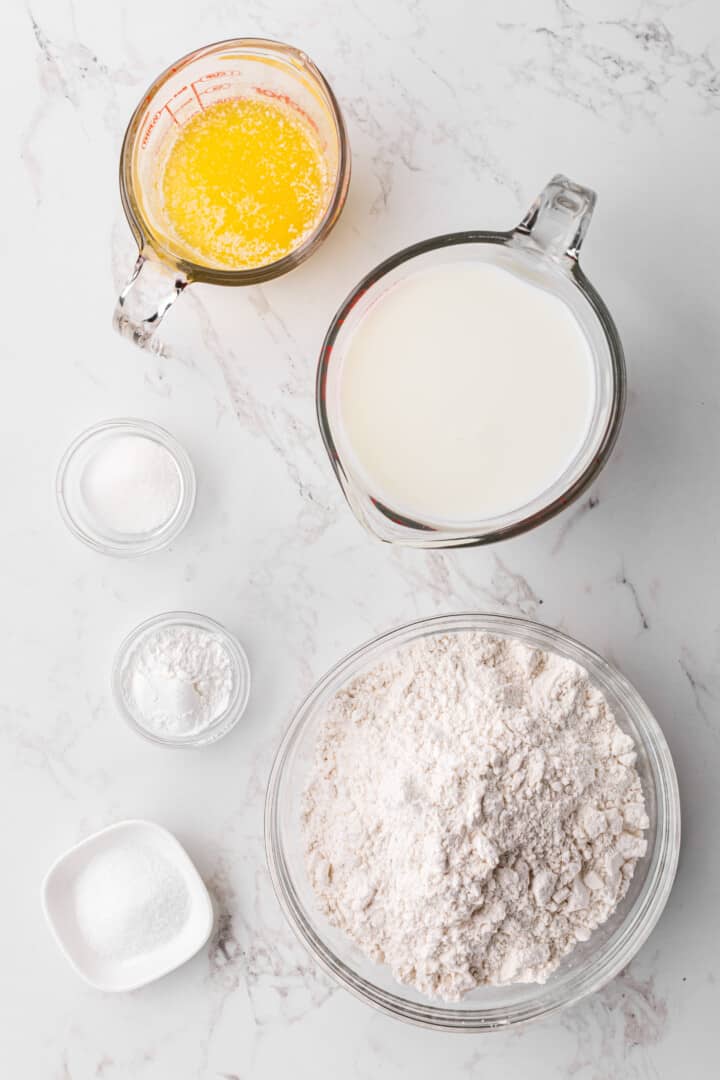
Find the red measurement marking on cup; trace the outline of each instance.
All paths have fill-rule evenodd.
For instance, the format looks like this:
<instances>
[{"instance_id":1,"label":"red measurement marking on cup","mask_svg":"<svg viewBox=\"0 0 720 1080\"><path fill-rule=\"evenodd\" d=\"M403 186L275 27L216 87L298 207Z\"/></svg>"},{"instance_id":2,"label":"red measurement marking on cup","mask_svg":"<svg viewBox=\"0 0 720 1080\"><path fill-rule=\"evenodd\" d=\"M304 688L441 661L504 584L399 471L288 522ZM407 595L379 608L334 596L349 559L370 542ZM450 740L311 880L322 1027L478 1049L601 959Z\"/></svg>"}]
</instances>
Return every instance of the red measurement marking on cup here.
<instances>
[{"instance_id":1,"label":"red measurement marking on cup","mask_svg":"<svg viewBox=\"0 0 720 1080\"><path fill-rule=\"evenodd\" d=\"M192 81L190 84L198 104L202 110L204 110L204 106L197 89L196 82Z\"/></svg>"},{"instance_id":2,"label":"red measurement marking on cup","mask_svg":"<svg viewBox=\"0 0 720 1080\"><path fill-rule=\"evenodd\" d=\"M141 142L141 149L145 148L153 131L161 116L164 110L164 106L157 111L150 120L145 128Z\"/></svg>"},{"instance_id":3,"label":"red measurement marking on cup","mask_svg":"<svg viewBox=\"0 0 720 1080\"><path fill-rule=\"evenodd\" d=\"M196 108L195 99L190 95L188 84L180 88L157 110L149 121L145 128L141 142L141 149L146 147L152 133L164 112L168 114L175 125L180 126L185 118L181 113L189 107Z\"/></svg>"},{"instance_id":4,"label":"red measurement marking on cup","mask_svg":"<svg viewBox=\"0 0 720 1080\"><path fill-rule=\"evenodd\" d=\"M200 76L190 84L198 97L204 97L220 91L232 89L235 81L242 78L242 72L230 69L228 70L219 70Z\"/></svg>"},{"instance_id":5,"label":"red measurement marking on cup","mask_svg":"<svg viewBox=\"0 0 720 1080\"><path fill-rule=\"evenodd\" d=\"M225 69L211 72L201 76L178 89L153 115L146 124L141 141L141 150L146 147L154 130L165 112L176 126L181 126L198 106L203 110L207 107L207 99L212 98L214 103L230 100L242 95L238 92L232 93L237 85L237 80L242 80L243 74L239 69ZM308 124L319 134L319 127L313 118L294 100L289 95L267 87L255 86L251 89L259 96L277 100L301 115Z\"/></svg>"},{"instance_id":6,"label":"red measurement marking on cup","mask_svg":"<svg viewBox=\"0 0 720 1080\"><path fill-rule=\"evenodd\" d=\"M315 131L319 134L319 130L318 126L311 116L295 101L289 95L266 87L254 86L253 89L259 95L275 99L280 101L302 115L305 120L310 124Z\"/></svg>"},{"instance_id":7,"label":"red measurement marking on cup","mask_svg":"<svg viewBox=\"0 0 720 1080\"><path fill-rule=\"evenodd\" d=\"M222 90L230 88L231 84L228 80L235 76L240 76L240 72L231 70L220 70L203 75L192 81L190 85L201 108L206 108L201 98ZM210 83L211 85L204 85Z\"/></svg>"},{"instance_id":8,"label":"red measurement marking on cup","mask_svg":"<svg viewBox=\"0 0 720 1080\"><path fill-rule=\"evenodd\" d=\"M227 70L220 70L202 75L195 81L199 83L207 81L212 81L218 79L227 79L235 76L240 78L242 74L238 69L229 69Z\"/></svg>"},{"instance_id":9,"label":"red measurement marking on cup","mask_svg":"<svg viewBox=\"0 0 720 1080\"><path fill-rule=\"evenodd\" d=\"M234 85L230 82L213 82L210 86L199 87L195 84L192 85L199 98L204 97L211 97L215 98L216 95L227 91L232 91ZM229 98L234 97L231 93L226 96ZM202 108L206 108L205 103Z\"/></svg>"}]
</instances>

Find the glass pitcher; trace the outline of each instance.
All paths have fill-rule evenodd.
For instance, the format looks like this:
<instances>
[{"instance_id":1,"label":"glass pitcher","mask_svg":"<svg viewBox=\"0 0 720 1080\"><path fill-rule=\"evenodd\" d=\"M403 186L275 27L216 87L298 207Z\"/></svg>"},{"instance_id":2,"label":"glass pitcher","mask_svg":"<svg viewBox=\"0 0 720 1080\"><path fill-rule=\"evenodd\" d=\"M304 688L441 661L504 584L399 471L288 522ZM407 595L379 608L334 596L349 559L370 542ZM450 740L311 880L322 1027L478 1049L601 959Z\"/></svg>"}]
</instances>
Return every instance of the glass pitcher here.
<instances>
[{"instance_id":1,"label":"glass pitcher","mask_svg":"<svg viewBox=\"0 0 720 1080\"><path fill-rule=\"evenodd\" d=\"M603 302L580 269L578 256L597 199L594 192L558 174L549 182L518 226L509 232L469 231L444 235L423 241L394 254L369 273L345 300L329 328L319 358L316 388L317 415L325 446L346 499L361 523L383 541L418 547L466 546L501 541L537 526L570 505L596 477L612 450L622 420L626 386L623 352L615 325ZM556 482L531 501L497 517L469 522L419 520L390 506L359 467L343 428L340 404L340 381L344 359L354 333L372 306L393 287L421 269L441 265L455 259L478 261L495 265L563 300L576 318L588 342L592 358L594 389L593 410L583 443Z\"/></svg>"},{"instance_id":2,"label":"glass pitcher","mask_svg":"<svg viewBox=\"0 0 720 1080\"><path fill-rule=\"evenodd\" d=\"M341 110L329 85L312 61L301 50L273 41L249 38L223 41L194 51L173 64L156 79L134 111L124 138L120 161L120 189L123 208L140 250L132 273L120 295L114 315L114 327L142 347L148 346L161 320L188 284L199 282L222 285L251 285L277 277L295 268L317 249L337 221L345 202L350 178L350 150ZM326 161L329 183L326 209L311 233L292 252L273 262L249 269L229 270L191 262L174 241L164 215L158 179L160 168L181 127L207 106L229 98L275 99L299 113L315 132Z\"/></svg>"}]
</instances>

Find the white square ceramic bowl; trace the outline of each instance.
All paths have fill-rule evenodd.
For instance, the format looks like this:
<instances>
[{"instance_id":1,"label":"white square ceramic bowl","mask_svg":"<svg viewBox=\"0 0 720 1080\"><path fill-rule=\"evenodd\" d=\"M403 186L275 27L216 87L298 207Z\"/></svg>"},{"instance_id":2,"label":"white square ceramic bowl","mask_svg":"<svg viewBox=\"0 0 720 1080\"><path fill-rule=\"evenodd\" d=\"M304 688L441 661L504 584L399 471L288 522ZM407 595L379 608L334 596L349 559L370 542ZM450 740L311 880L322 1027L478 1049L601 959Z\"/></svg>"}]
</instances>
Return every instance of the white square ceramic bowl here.
<instances>
[{"instance_id":1,"label":"white square ceramic bowl","mask_svg":"<svg viewBox=\"0 0 720 1080\"><path fill-rule=\"evenodd\" d=\"M90 836L61 856L49 870L42 884L42 903L45 916L57 943L76 972L94 988L108 992L130 991L153 981L174 970L193 956L208 941L214 922L212 903L206 887L190 858L176 838L164 828L154 823L141 820L128 820L113 825ZM140 841L145 848L150 847L165 858L181 875L189 893L189 914L180 931L170 940L149 953L127 960L119 961L99 955L87 942L76 920L73 899L73 885L92 857L118 846Z\"/></svg>"}]
</instances>

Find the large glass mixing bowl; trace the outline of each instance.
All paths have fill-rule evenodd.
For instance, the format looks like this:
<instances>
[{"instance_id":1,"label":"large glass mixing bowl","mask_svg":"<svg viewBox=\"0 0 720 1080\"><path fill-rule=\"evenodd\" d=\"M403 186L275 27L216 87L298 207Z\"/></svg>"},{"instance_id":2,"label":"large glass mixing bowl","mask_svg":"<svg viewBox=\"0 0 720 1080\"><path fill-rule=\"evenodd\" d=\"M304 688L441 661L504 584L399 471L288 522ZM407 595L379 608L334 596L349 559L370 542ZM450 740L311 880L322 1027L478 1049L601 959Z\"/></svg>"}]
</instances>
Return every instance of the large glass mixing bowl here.
<instances>
[{"instance_id":1,"label":"large glass mixing bowl","mask_svg":"<svg viewBox=\"0 0 720 1080\"><path fill-rule=\"evenodd\" d=\"M560 632L526 620L483 614L458 614L422 620L381 635L345 657L322 678L298 710L283 739L272 769L267 793L265 822L267 853L272 880L282 908L297 936L322 967L346 989L388 1014L419 1025L440 1030L475 1032L503 1029L551 1014L576 1002L602 987L632 959L655 926L668 898L676 870L680 840L680 805L675 771L667 743L653 715L630 683L597 654ZM387 654L423 637L465 631L483 631L514 638L573 660L584 668L611 705L620 728L634 738L650 824L646 834L649 851L638 863L628 892L611 917L568 956L545 983L478 988L458 1003L447 1004L430 999L396 981L388 968L370 961L343 932L331 926L319 908L305 870L301 822L301 798L313 763L317 732L327 706L337 691L362 671L377 664Z\"/></svg>"}]
</instances>

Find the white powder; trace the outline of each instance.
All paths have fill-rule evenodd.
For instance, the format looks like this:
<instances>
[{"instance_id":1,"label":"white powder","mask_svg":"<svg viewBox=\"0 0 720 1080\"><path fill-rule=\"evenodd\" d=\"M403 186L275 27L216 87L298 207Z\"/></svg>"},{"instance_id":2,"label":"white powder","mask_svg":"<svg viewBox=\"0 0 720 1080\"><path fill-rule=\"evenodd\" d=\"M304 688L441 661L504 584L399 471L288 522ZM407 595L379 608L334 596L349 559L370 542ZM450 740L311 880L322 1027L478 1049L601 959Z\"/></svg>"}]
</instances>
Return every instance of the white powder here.
<instances>
[{"instance_id":1,"label":"white powder","mask_svg":"<svg viewBox=\"0 0 720 1080\"><path fill-rule=\"evenodd\" d=\"M177 935L187 920L190 904L187 887L181 875L161 854L146 846L124 844L98 853L79 874L74 887L75 918L81 934L88 946L102 958L123 962L153 951Z\"/></svg>"},{"instance_id":2,"label":"white powder","mask_svg":"<svg viewBox=\"0 0 720 1080\"><path fill-rule=\"evenodd\" d=\"M463 632L419 640L357 678L335 696L319 733L315 768L304 797L303 825L309 876L324 913L374 960L388 964L397 979L431 995L455 1001L478 985L544 981L566 955L609 916L625 893L638 859L645 854L647 819L632 739L621 732L602 694L575 663L516 641L481 633Z\"/></svg>"},{"instance_id":3,"label":"white powder","mask_svg":"<svg viewBox=\"0 0 720 1080\"><path fill-rule=\"evenodd\" d=\"M103 441L85 467L81 482L82 493L89 511L105 533L112 532L128 535L139 535L153 531L168 522L178 506L181 493L181 481L179 469L172 455L164 446L144 436L124 434L114 436Z\"/></svg>"},{"instance_id":4,"label":"white powder","mask_svg":"<svg viewBox=\"0 0 720 1080\"><path fill-rule=\"evenodd\" d=\"M186 625L158 627L146 633L127 657L121 679L122 690L129 708L139 723L153 733L173 737L200 733L225 712L230 703L234 686L232 658L224 643L209 630Z\"/></svg>"}]
</instances>

